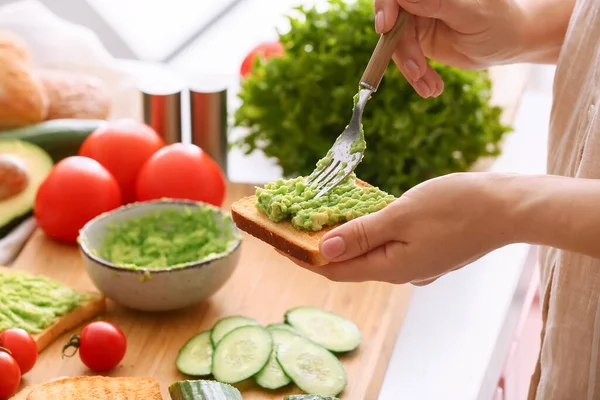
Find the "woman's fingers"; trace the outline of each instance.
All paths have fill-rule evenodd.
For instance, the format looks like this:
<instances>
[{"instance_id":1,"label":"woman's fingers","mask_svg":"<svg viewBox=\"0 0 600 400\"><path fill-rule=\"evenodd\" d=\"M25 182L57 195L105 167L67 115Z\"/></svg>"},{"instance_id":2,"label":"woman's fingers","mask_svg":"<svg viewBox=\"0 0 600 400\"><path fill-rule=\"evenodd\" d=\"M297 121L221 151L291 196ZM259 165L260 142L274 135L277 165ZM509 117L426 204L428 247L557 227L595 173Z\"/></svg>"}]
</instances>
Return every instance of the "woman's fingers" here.
<instances>
[{"instance_id":1,"label":"woman's fingers","mask_svg":"<svg viewBox=\"0 0 600 400\"><path fill-rule=\"evenodd\" d=\"M393 59L395 63L408 81L422 98L437 97L442 93L444 85L442 80L438 73L429 65L420 45L417 29L416 18L412 15L407 21L407 25L404 30L404 33L397 44Z\"/></svg>"},{"instance_id":2,"label":"woman's fingers","mask_svg":"<svg viewBox=\"0 0 600 400\"><path fill-rule=\"evenodd\" d=\"M394 251L390 251L389 247L399 245L395 243L389 243L358 257L348 260L340 262L333 262L319 267L303 266L304 268L321 275L333 281L340 282L356 282L375 281L394 282L394 277L389 275L396 273L394 266L398 264L400 260L393 259L390 255Z\"/></svg>"},{"instance_id":3,"label":"woman's fingers","mask_svg":"<svg viewBox=\"0 0 600 400\"><path fill-rule=\"evenodd\" d=\"M400 8L398 4L397 0L374 0L375 20L375 28L376 32L381 34L388 32L393 26L398 16Z\"/></svg>"},{"instance_id":4,"label":"woman's fingers","mask_svg":"<svg viewBox=\"0 0 600 400\"><path fill-rule=\"evenodd\" d=\"M399 68L410 82L417 82L426 75L428 63L421 48L417 34L416 19L411 14L407 20L401 36L397 43L393 58Z\"/></svg>"},{"instance_id":5,"label":"woman's fingers","mask_svg":"<svg viewBox=\"0 0 600 400\"><path fill-rule=\"evenodd\" d=\"M279 251L278 252L286 257L299 266L310 271L321 275L330 280L338 282L356 282L375 281L388 282L398 284L408 283L410 279L399 266L405 261L403 258L403 250L404 244L399 242L389 242L361 256L348 260L340 262L334 262L321 266L312 266L297 260Z\"/></svg>"},{"instance_id":6,"label":"woman's fingers","mask_svg":"<svg viewBox=\"0 0 600 400\"><path fill-rule=\"evenodd\" d=\"M442 79L436 71L429 65L421 47L417 29L417 17L411 15L403 29L404 31L398 43L393 59L396 64L408 81L418 94L424 98L433 97L437 97L442 93L444 86ZM389 31L393 26L401 10L397 0L374 0L375 18L375 30L379 33L384 33ZM432 10L438 6L439 1L423 1L418 4L417 9Z\"/></svg>"},{"instance_id":7,"label":"woman's fingers","mask_svg":"<svg viewBox=\"0 0 600 400\"><path fill-rule=\"evenodd\" d=\"M440 75L428 64L427 70L422 80L427 86L431 92L430 96L436 98L443 92L444 87L444 83Z\"/></svg>"},{"instance_id":8,"label":"woman's fingers","mask_svg":"<svg viewBox=\"0 0 600 400\"><path fill-rule=\"evenodd\" d=\"M428 285L431 283L432 283L438 279L440 277L435 277L437 278L434 278L422 280L411 281L410 284L412 284L414 286L419 286L419 287Z\"/></svg>"},{"instance_id":9,"label":"woman's fingers","mask_svg":"<svg viewBox=\"0 0 600 400\"><path fill-rule=\"evenodd\" d=\"M396 240L400 233L398 227L391 222L401 218L402 208L399 200L380 211L351 220L328 232L323 236L319 242L319 248L322 255L327 259L331 261L339 262L351 259L366 254L380 246L392 241Z\"/></svg>"}]
</instances>

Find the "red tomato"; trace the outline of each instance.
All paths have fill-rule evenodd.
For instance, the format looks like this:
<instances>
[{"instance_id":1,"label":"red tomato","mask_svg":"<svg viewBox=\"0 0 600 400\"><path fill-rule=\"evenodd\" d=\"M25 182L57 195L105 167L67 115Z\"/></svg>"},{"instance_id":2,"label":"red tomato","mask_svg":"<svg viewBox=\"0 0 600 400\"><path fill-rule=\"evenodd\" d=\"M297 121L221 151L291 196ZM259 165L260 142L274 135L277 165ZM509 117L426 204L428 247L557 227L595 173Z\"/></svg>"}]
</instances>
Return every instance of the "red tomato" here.
<instances>
[{"instance_id":1,"label":"red tomato","mask_svg":"<svg viewBox=\"0 0 600 400\"><path fill-rule=\"evenodd\" d=\"M79 356L83 363L89 368L97 372L102 372L110 370L116 367L122 360L126 352L127 342L126 338L122 331L115 325L104 321L96 321L85 326L80 335L74 335L64 350L72 346L79 350Z\"/></svg>"},{"instance_id":2,"label":"red tomato","mask_svg":"<svg viewBox=\"0 0 600 400\"><path fill-rule=\"evenodd\" d=\"M165 145L164 141L152 128L145 124L132 119L111 120L107 125L96 130L85 140L80 149L79 155L91 158L97 161L103 166L114 176L120 187L124 204L135 201L135 184L140 168L149 157Z\"/></svg>"},{"instance_id":3,"label":"red tomato","mask_svg":"<svg viewBox=\"0 0 600 400\"><path fill-rule=\"evenodd\" d=\"M165 147L153 155L145 164L139 174L137 184L137 200L144 201L163 198L184 199L205 202L220 207L225 199L226 182L221 170L212 158L197 146L190 144L177 143Z\"/></svg>"},{"instance_id":4,"label":"red tomato","mask_svg":"<svg viewBox=\"0 0 600 400\"><path fill-rule=\"evenodd\" d=\"M283 55L284 51L283 45L278 41L274 41L270 42L267 42L260 44L251 50L249 54L245 57L243 61L240 69L240 73L242 77L246 76L251 72L254 61L257 56L260 56L266 59L270 57L277 57Z\"/></svg>"},{"instance_id":5,"label":"red tomato","mask_svg":"<svg viewBox=\"0 0 600 400\"><path fill-rule=\"evenodd\" d=\"M75 243L80 229L90 220L100 214L121 206L121 195L119 187L113 176L95 160L78 156L72 156L64 159L56 164L39 188L35 199L34 214L39 226L48 236L58 240L70 243Z\"/></svg>"},{"instance_id":6,"label":"red tomato","mask_svg":"<svg viewBox=\"0 0 600 400\"><path fill-rule=\"evenodd\" d=\"M31 335L23 329L17 328L11 328L0 333L0 347L4 348L9 350L12 356L17 362L19 366L21 374L25 374L33 368L37 360L38 355L37 346Z\"/></svg>"},{"instance_id":7,"label":"red tomato","mask_svg":"<svg viewBox=\"0 0 600 400\"><path fill-rule=\"evenodd\" d=\"M4 399L13 395L18 388L21 380L21 373L17 361L7 352L0 350L0 399Z\"/></svg>"}]
</instances>

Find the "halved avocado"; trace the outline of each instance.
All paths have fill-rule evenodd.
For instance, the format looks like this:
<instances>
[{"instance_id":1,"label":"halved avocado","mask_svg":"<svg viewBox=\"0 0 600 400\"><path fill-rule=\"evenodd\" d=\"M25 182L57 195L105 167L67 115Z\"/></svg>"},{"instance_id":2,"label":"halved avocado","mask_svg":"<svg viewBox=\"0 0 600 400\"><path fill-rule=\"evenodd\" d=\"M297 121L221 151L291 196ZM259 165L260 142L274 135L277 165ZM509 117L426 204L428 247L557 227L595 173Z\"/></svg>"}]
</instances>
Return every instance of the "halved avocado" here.
<instances>
[{"instance_id":1,"label":"halved avocado","mask_svg":"<svg viewBox=\"0 0 600 400\"><path fill-rule=\"evenodd\" d=\"M4 162L11 163L16 167L15 169L26 174L26 181L19 181L25 185L18 188L18 192L11 195L0 200L0 238L6 235L16 226L32 214L33 207L38 188L49 173L53 166L53 162L50 156L41 148L36 145L27 142L16 140L0 140L0 156Z\"/></svg>"}]
</instances>

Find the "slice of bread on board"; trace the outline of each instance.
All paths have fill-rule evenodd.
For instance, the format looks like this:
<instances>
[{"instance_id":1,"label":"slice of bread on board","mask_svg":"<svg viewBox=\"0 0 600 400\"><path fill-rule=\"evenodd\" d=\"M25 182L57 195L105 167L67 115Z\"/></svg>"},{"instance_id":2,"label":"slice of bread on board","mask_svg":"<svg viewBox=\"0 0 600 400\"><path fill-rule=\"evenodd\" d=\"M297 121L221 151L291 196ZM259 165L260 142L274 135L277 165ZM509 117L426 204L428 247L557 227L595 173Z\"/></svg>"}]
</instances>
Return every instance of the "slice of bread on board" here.
<instances>
[{"instance_id":1,"label":"slice of bread on board","mask_svg":"<svg viewBox=\"0 0 600 400\"><path fill-rule=\"evenodd\" d=\"M162 400L159 382L155 378L139 377L115 377L93 376L78 376L48 382L43 384L25 388L11 400L87 400L91 399L98 400Z\"/></svg>"},{"instance_id":2,"label":"slice of bread on board","mask_svg":"<svg viewBox=\"0 0 600 400\"><path fill-rule=\"evenodd\" d=\"M321 255L319 248L319 241L327 232L338 226L327 227L319 231L313 232L296 230L288 220L279 222L273 222L263 213L256 208L257 197L253 195L241 199L232 204L231 209L232 217L238 228L296 259L312 266L321 266L327 264L328 260ZM357 179L357 184L364 187L372 187L367 183Z\"/></svg>"},{"instance_id":3,"label":"slice of bread on board","mask_svg":"<svg viewBox=\"0 0 600 400\"><path fill-rule=\"evenodd\" d=\"M104 296L96 293L91 293L92 298L84 302L77 308L65 315L60 317L51 325L39 334L32 335L35 341L39 352L41 352L56 340L62 334L75 328L83 323L96 317L103 313L106 309L106 302Z\"/></svg>"},{"instance_id":4,"label":"slice of bread on board","mask_svg":"<svg viewBox=\"0 0 600 400\"><path fill-rule=\"evenodd\" d=\"M37 345L38 352L41 352L57 339L59 336L68 331L75 328L81 324L98 316L106 310L106 304L105 297L98 293L90 293L91 299L87 300L81 304L77 308L66 314L58 318L55 322L40 333L32 335ZM20 271L0 266L0 273L23 273Z\"/></svg>"}]
</instances>

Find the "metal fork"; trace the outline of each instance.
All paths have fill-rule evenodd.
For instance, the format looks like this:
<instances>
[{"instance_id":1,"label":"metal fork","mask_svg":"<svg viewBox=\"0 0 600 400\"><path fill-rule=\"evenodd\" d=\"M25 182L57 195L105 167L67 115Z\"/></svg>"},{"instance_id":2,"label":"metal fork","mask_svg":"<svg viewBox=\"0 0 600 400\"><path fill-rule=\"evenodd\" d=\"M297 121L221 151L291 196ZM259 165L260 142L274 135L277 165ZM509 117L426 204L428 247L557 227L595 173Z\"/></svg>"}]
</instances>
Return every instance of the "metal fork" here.
<instances>
[{"instance_id":1,"label":"metal fork","mask_svg":"<svg viewBox=\"0 0 600 400\"><path fill-rule=\"evenodd\" d=\"M349 124L336 140L330 151L330 157L328 161L314 170L306 180L307 185L319 191L314 198L318 198L325 195L351 174L362 159L365 150L351 152L353 143L360 138L360 132L362 121L362 115L366 104L372 94L376 92L393 54L408 17L407 13L401 10L393 28L386 33L381 35L379 40L361 78L357 101Z\"/></svg>"}]
</instances>

